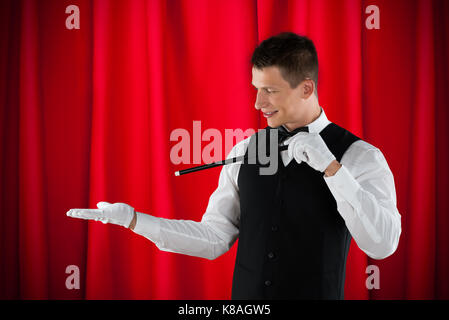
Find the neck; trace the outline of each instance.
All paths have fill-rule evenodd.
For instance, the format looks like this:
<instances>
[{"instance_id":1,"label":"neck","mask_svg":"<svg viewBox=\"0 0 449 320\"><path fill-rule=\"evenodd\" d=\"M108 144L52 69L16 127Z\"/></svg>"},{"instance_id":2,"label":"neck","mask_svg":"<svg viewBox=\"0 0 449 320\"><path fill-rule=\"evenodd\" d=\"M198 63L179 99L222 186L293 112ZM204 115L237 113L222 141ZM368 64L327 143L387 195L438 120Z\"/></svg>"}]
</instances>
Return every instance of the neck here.
<instances>
[{"instance_id":1,"label":"neck","mask_svg":"<svg viewBox=\"0 0 449 320\"><path fill-rule=\"evenodd\" d=\"M321 114L321 108L318 103L317 101L316 103L314 103L308 107L308 112L306 112L306 114L301 117L301 120L293 123L288 123L284 124L284 128L285 126L289 131L293 131L297 128L303 127L308 125L317 119L318 119Z\"/></svg>"}]
</instances>

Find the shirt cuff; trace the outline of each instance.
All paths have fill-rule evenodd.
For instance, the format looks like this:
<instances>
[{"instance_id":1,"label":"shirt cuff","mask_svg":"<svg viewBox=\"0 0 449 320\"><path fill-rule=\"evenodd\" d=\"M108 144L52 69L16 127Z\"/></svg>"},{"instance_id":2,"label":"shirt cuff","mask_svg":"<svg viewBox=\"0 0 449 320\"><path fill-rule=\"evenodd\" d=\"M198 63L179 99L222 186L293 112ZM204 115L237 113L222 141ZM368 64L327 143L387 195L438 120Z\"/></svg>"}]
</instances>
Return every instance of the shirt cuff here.
<instances>
[{"instance_id":1,"label":"shirt cuff","mask_svg":"<svg viewBox=\"0 0 449 320\"><path fill-rule=\"evenodd\" d=\"M160 219L156 217L147 214L136 212L137 218L136 225L133 231L138 234L143 236L147 238L153 242L156 243L160 242Z\"/></svg>"},{"instance_id":2,"label":"shirt cuff","mask_svg":"<svg viewBox=\"0 0 449 320\"><path fill-rule=\"evenodd\" d=\"M357 193L361 188L360 184L358 183L347 169L343 164L338 171L332 176L326 177L325 175L324 178L328 186L334 197L337 202L347 201L354 209L358 210L360 207L360 203L357 197Z\"/></svg>"}]
</instances>

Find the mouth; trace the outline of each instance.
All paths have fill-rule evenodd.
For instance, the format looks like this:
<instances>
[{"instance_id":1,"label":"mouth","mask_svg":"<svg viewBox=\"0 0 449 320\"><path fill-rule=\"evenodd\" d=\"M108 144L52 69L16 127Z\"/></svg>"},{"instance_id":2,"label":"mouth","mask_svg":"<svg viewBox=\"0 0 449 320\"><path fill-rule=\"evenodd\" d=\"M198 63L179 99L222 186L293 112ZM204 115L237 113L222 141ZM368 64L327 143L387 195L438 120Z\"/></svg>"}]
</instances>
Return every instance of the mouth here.
<instances>
[{"instance_id":1,"label":"mouth","mask_svg":"<svg viewBox=\"0 0 449 320\"><path fill-rule=\"evenodd\" d=\"M276 109L275 111L269 112L263 112L263 114L265 118L269 118L273 116L274 114L278 112Z\"/></svg>"}]
</instances>

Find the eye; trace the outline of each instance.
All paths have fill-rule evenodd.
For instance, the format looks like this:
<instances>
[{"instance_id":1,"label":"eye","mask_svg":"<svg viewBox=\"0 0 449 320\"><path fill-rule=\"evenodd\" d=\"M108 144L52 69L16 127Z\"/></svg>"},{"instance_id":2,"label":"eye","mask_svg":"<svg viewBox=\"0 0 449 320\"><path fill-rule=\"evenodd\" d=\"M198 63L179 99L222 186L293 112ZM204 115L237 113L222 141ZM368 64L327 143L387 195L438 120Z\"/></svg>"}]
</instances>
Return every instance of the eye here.
<instances>
[{"instance_id":1,"label":"eye","mask_svg":"<svg viewBox=\"0 0 449 320\"><path fill-rule=\"evenodd\" d=\"M278 92L274 90L269 88L262 88L262 90L263 90L267 93L273 93ZM257 87L253 87L254 90L258 91L259 89Z\"/></svg>"}]
</instances>

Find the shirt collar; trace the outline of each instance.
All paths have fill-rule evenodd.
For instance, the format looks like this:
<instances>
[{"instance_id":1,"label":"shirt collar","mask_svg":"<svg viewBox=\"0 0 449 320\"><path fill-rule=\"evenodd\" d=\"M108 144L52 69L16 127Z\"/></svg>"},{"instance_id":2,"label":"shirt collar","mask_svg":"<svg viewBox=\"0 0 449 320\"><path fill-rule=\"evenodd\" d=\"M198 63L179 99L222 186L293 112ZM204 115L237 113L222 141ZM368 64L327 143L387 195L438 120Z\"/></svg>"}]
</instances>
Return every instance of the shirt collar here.
<instances>
[{"instance_id":1,"label":"shirt collar","mask_svg":"<svg viewBox=\"0 0 449 320\"><path fill-rule=\"evenodd\" d=\"M309 133L318 133L322 131L330 122L327 117L325 113L323 108L321 108L321 112L318 118L316 119L312 122L305 126L307 126L309 130ZM282 125L288 132L292 131L288 129L284 126L286 125Z\"/></svg>"}]
</instances>

